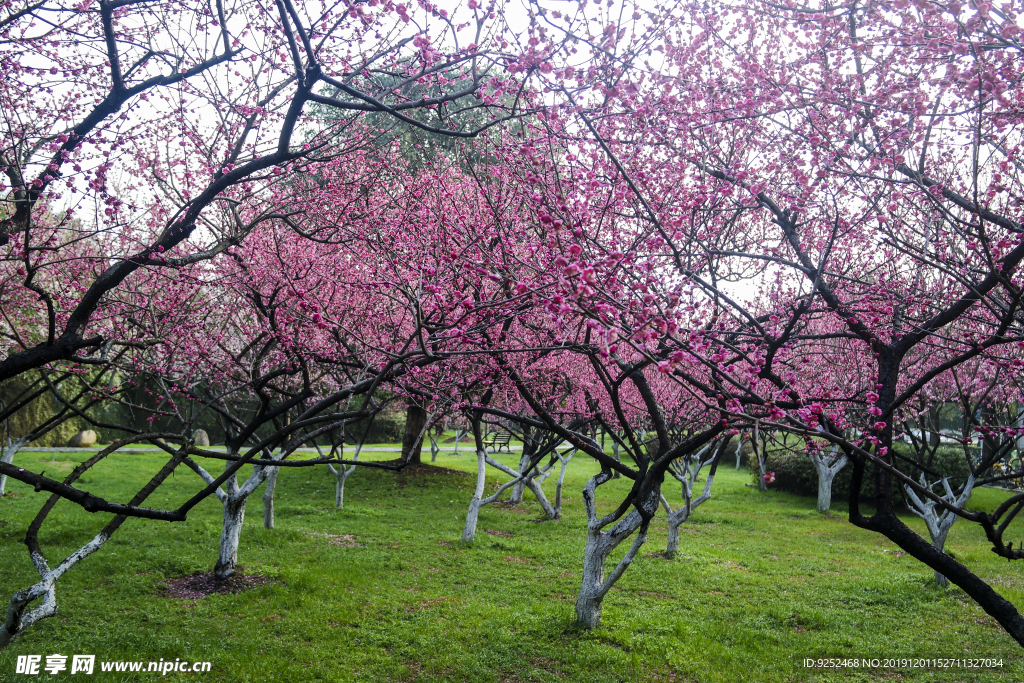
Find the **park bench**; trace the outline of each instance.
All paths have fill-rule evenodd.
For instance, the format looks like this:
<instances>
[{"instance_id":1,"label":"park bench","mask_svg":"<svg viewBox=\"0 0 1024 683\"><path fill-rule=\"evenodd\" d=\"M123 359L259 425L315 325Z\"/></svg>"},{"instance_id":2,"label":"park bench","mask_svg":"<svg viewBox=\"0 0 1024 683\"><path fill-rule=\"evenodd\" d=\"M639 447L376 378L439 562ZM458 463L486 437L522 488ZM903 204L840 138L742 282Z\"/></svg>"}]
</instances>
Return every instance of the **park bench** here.
<instances>
[{"instance_id":1,"label":"park bench","mask_svg":"<svg viewBox=\"0 0 1024 683\"><path fill-rule=\"evenodd\" d=\"M510 445L511 433L506 431L499 431L491 435L490 438L484 441L485 447L488 446L493 447L493 452L500 452L501 448L505 448L506 452L511 452Z\"/></svg>"}]
</instances>

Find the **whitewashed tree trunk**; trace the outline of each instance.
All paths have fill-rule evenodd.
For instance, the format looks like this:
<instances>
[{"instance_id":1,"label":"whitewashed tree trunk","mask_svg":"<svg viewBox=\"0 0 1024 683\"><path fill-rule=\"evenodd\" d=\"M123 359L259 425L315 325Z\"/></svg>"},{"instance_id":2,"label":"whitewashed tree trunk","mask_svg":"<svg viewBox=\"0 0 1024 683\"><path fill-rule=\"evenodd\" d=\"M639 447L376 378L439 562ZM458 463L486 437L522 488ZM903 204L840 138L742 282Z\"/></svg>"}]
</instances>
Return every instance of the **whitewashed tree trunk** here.
<instances>
[{"instance_id":1,"label":"whitewashed tree trunk","mask_svg":"<svg viewBox=\"0 0 1024 683\"><path fill-rule=\"evenodd\" d=\"M219 547L218 559L214 569L216 579L226 579L235 573L237 565L237 553L244 519L247 496L230 495L223 500L223 521Z\"/></svg>"},{"instance_id":2,"label":"whitewashed tree trunk","mask_svg":"<svg viewBox=\"0 0 1024 683\"><path fill-rule=\"evenodd\" d=\"M736 470L740 470L741 466L742 435L737 441L735 452L735 466Z\"/></svg>"},{"instance_id":3,"label":"whitewashed tree trunk","mask_svg":"<svg viewBox=\"0 0 1024 683\"><path fill-rule=\"evenodd\" d=\"M914 514L922 518L925 522L934 547L943 552L948 533L958 518L955 514L939 506L936 502L930 499L922 500L909 486L903 485L911 503L909 507ZM963 507L971 495L975 482L975 477L972 472L958 496L950 487L947 477L941 480L944 490L940 495L943 499L957 507ZM945 587L949 584L948 579L939 572L935 570L935 579L938 584ZM920 477L921 486L931 488L926 479L923 472Z\"/></svg>"},{"instance_id":4,"label":"whitewashed tree trunk","mask_svg":"<svg viewBox=\"0 0 1024 683\"><path fill-rule=\"evenodd\" d=\"M8 438L7 443L4 447L2 455L0 455L0 461L6 464L10 464L16 454L28 439L24 437L18 439L12 440ZM7 479L7 475L0 475L0 497L5 496L5 488Z\"/></svg>"},{"instance_id":5,"label":"whitewashed tree trunk","mask_svg":"<svg viewBox=\"0 0 1024 683\"><path fill-rule=\"evenodd\" d=\"M474 541L479 514L479 510L482 504L486 481L486 455L482 447L478 447L478 461L477 482L473 498L470 504L464 529L462 536L462 540L468 542Z\"/></svg>"},{"instance_id":6,"label":"whitewashed tree trunk","mask_svg":"<svg viewBox=\"0 0 1024 683\"><path fill-rule=\"evenodd\" d=\"M236 474L231 475L225 483L214 491L223 508L223 520L217 560L214 570L215 578L226 579L235 573L237 565L237 555L244 518L246 500L278 467L254 466L252 475L239 487ZM216 479L193 461L187 460L188 465L209 485ZM275 457L267 452L264 456L273 459L280 459L281 455ZM230 467L233 463L227 460L225 467ZM239 456L236 451L230 455Z\"/></svg>"},{"instance_id":7,"label":"whitewashed tree trunk","mask_svg":"<svg viewBox=\"0 0 1024 683\"><path fill-rule=\"evenodd\" d=\"M767 491L767 483L765 479L766 472L765 467L765 458L759 443L759 424L755 422L755 427L751 438L751 442L753 449L753 456L757 459L759 472L759 490L763 492Z\"/></svg>"},{"instance_id":8,"label":"whitewashed tree trunk","mask_svg":"<svg viewBox=\"0 0 1024 683\"><path fill-rule=\"evenodd\" d=\"M520 504L523 499L523 495L526 487L524 481L520 480L512 489L509 501L514 504ZM523 473L530 465L531 458L524 446L524 450L521 456L518 468L519 473Z\"/></svg>"},{"instance_id":9,"label":"whitewashed tree trunk","mask_svg":"<svg viewBox=\"0 0 1024 683\"><path fill-rule=\"evenodd\" d=\"M566 457L559 454L559 458L561 465L560 473L556 484L556 488L554 509L556 514L556 518L560 516L562 505L562 493L564 480L569 462L576 453L576 449L573 449Z\"/></svg>"},{"instance_id":10,"label":"whitewashed tree trunk","mask_svg":"<svg viewBox=\"0 0 1024 683\"><path fill-rule=\"evenodd\" d=\"M466 523L462 537L463 541L472 542L474 539L480 508L495 501L508 489L524 479L522 474L511 469L487 456L482 447L478 452L478 472L476 489L468 511ZM501 485L495 493L485 498L483 496L486 483L486 465L490 465L511 476L511 480ZM557 514L544 495L543 491L535 481L537 472L535 469L525 480L526 484L538 499L547 515L552 519L557 518Z\"/></svg>"},{"instance_id":11,"label":"whitewashed tree trunk","mask_svg":"<svg viewBox=\"0 0 1024 683\"><path fill-rule=\"evenodd\" d=\"M603 471L589 480L583 491L583 496L588 522L587 538L584 551L583 573L580 591L575 606L577 624L584 628L596 628L599 624L603 598L632 562L646 540L647 529L640 514L634 509L617 521L609 532L602 529L615 522L611 515L598 519L594 497L596 488L612 478L610 472ZM637 530L640 530L630 548L609 575L605 577L605 564L610 553Z\"/></svg>"},{"instance_id":12,"label":"whitewashed tree trunk","mask_svg":"<svg viewBox=\"0 0 1024 683\"><path fill-rule=\"evenodd\" d=\"M344 501L345 485L349 472L344 471L344 467L342 467L340 472L336 473L336 482L335 505L336 509L343 509L344 505ZM355 469L354 465L351 470Z\"/></svg>"},{"instance_id":13,"label":"whitewashed tree trunk","mask_svg":"<svg viewBox=\"0 0 1024 683\"><path fill-rule=\"evenodd\" d=\"M673 511L665 497L661 495L661 502L668 516L668 539L665 556L668 560L674 558L678 551L680 526L687 521L693 510L701 505L711 498L711 492L716 470L716 465L712 464L712 468L707 478L702 494L697 498L693 500L693 488L702 468L713 460L704 461L700 459L710 446L706 446L694 456L689 457L680 463L674 463L670 471L680 483L684 502L683 507Z\"/></svg>"},{"instance_id":14,"label":"whitewashed tree trunk","mask_svg":"<svg viewBox=\"0 0 1024 683\"><path fill-rule=\"evenodd\" d=\"M0 632L0 651L16 636L41 620L57 612L55 584L68 570L101 548L114 534L128 518L122 515L116 515L86 544L64 559L51 569L39 546L38 529L59 499L55 495L48 499L31 524L24 540L29 549L29 556L39 575L39 582L11 596ZM170 476L185 457L185 449L181 449L127 504L133 506L139 506ZM128 439L116 441L87 462L80 465L64 480L67 485L71 485L100 458L110 454L126 443ZM43 602L30 610L30 605L40 598Z\"/></svg>"},{"instance_id":15,"label":"whitewashed tree trunk","mask_svg":"<svg viewBox=\"0 0 1024 683\"><path fill-rule=\"evenodd\" d=\"M0 651L18 634L37 622L54 615L57 611L55 584L57 580L71 568L101 548L110 537L109 533L101 532L83 546L64 559L61 563L51 570L45 558L38 552L29 553L40 577L40 581L26 589L17 592L11 598L3 626L0 630ZM29 605L41 597L43 602L36 607L29 610Z\"/></svg>"},{"instance_id":16,"label":"whitewashed tree trunk","mask_svg":"<svg viewBox=\"0 0 1024 683\"><path fill-rule=\"evenodd\" d=\"M264 527L267 529L274 529L274 494L280 468L273 466L271 473L267 476L265 490L262 498L264 509Z\"/></svg>"},{"instance_id":17,"label":"whitewashed tree trunk","mask_svg":"<svg viewBox=\"0 0 1024 683\"><path fill-rule=\"evenodd\" d=\"M431 462L435 464L440 448L437 439L434 435L428 435L431 442Z\"/></svg>"},{"instance_id":18,"label":"whitewashed tree trunk","mask_svg":"<svg viewBox=\"0 0 1024 683\"><path fill-rule=\"evenodd\" d=\"M5 618L0 630L0 650L4 649L16 635L40 620L53 616L57 611L55 584L66 572L101 548L125 521L127 517L119 515L110 520L90 541L70 554L52 570L38 545L37 529L56 502L56 497L51 497L45 504L26 535L25 541L29 548L30 558L40 578L37 583L14 594L10 600ZM185 456L186 451L182 450L127 503L134 506L141 505L151 493L159 487L175 469ZM64 480L69 486L85 471L82 464ZM43 600L36 608L28 608L32 603L39 599ZM119 447L115 442L111 449Z\"/></svg>"},{"instance_id":19,"label":"whitewashed tree trunk","mask_svg":"<svg viewBox=\"0 0 1024 683\"><path fill-rule=\"evenodd\" d=\"M809 454L818 475L818 489L817 508L818 512L824 513L829 511L831 503L834 477L849 463L846 455L838 455L838 446L833 446L830 456L822 456L813 452Z\"/></svg>"},{"instance_id":20,"label":"whitewashed tree trunk","mask_svg":"<svg viewBox=\"0 0 1024 683\"><path fill-rule=\"evenodd\" d=\"M535 468L524 477L522 472L518 472L487 456L486 463L512 477L512 481L508 482L499 489L499 493L509 486L514 486L516 482L522 481L525 485L535 496L549 519L558 519L558 513L546 498L541 485L551 471L551 466L543 470ZM495 497L491 497L485 502L492 502Z\"/></svg>"},{"instance_id":21,"label":"whitewashed tree trunk","mask_svg":"<svg viewBox=\"0 0 1024 683\"><path fill-rule=\"evenodd\" d=\"M354 473L357 467L356 465L346 468L342 463L336 470L332 465L328 464L328 468L336 480L336 488L335 503L336 509L342 509L344 506L344 498L345 486L348 477ZM351 460L358 461L363 444L362 439L356 446L355 454Z\"/></svg>"},{"instance_id":22,"label":"whitewashed tree trunk","mask_svg":"<svg viewBox=\"0 0 1024 683\"><path fill-rule=\"evenodd\" d=\"M555 502L551 507L554 513L553 516L549 513L549 518L554 519L560 518L561 508L561 496L566 472L569 463L578 450L574 448L564 454L555 449L553 452L554 457L548 465L532 477L538 487L542 487L544 482L552 473L555 460L560 463L560 468L559 475L556 481ZM540 501L547 512L546 497L542 499L543 491L541 488L541 495L537 496Z\"/></svg>"},{"instance_id":23,"label":"whitewashed tree trunk","mask_svg":"<svg viewBox=\"0 0 1024 683\"><path fill-rule=\"evenodd\" d=\"M620 457L620 444L618 440L613 440L613 457L616 462L621 462ZM617 479L621 477L621 473L616 470L612 476L613 479Z\"/></svg>"}]
</instances>

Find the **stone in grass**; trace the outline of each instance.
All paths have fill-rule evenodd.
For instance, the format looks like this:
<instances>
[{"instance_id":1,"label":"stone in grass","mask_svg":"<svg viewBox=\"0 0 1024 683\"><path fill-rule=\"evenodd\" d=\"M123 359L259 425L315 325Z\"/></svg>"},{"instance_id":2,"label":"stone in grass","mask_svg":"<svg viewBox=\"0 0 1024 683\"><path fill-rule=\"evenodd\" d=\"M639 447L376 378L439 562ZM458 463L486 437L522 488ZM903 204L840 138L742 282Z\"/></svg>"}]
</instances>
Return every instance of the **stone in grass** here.
<instances>
[{"instance_id":1,"label":"stone in grass","mask_svg":"<svg viewBox=\"0 0 1024 683\"><path fill-rule=\"evenodd\" d=\"M97 441L97 435L95 431L91 430L83 430L72 437L67 444L68 447L89 447L94 445Z\"/></svg>"},{"instance_id":2,"label":"stone in grass","mask_svg":"<svg viewBox=\"0 0 1024 683\"><path fill-rule=\"evenodd\" d=\"M194 445L198 447L210 447L210 442L208 434L205 430L201 429L197 429L193 434L194 440Z\"/></svg>"}]
</instances>

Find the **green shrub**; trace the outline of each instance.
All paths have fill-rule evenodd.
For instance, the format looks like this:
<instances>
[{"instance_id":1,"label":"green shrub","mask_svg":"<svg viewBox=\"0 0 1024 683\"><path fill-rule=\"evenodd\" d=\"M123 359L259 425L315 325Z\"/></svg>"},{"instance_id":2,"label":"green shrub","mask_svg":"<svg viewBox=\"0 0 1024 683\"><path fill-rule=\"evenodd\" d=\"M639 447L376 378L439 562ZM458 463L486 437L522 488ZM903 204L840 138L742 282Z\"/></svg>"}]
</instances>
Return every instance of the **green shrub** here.
<instances>
[{"instance_id":1,"label":"green shrub","mask_svg":"<svg viewBox=\"0 0 1024 683\"><path fill-rule=\"evenodd\" d=\"M15 439L27 435L58 413L58 406L55 400L50 394L45 393L14 413L4 424L0 424L0 440L8 438ZM41 447L54 446L64 446L72 436L83 429L89 428L85 421L73 416L30 444ZM29 384L24 378L14 378L0 384L0 406L6 406L21 400Z\"/></svg>"},{"instance_id":2,"label":"green shrub","mask_svg":"<svg viewBox=\"0 0 1024 683\"><path fill-rule=\"evenodd\" d=\"M817 496L818 484L817 472L809 456L801 450L777 449L767 452L766 471L775 472L775 480L771 488L807 496ZM954 446L942 446L936 453L930 468L949 477L951 486L960 486L969 475L970 471L961 449ZM852 476L852 466L848 464L838 473L833 481L833 500L848 500ZM870 464L865 468L862 499L874 499L878 495L876 467ZM916 479L920 474L920 469L899 458L894 458L894 464L898 470ZM903 500L902 486L895 479L893 483L894 500ZM896 444L895 449L905 457L913 457L910 447L904 444ZM753 465L755 481L758 475L755 462Z\"/></svg>"}]
</instances>

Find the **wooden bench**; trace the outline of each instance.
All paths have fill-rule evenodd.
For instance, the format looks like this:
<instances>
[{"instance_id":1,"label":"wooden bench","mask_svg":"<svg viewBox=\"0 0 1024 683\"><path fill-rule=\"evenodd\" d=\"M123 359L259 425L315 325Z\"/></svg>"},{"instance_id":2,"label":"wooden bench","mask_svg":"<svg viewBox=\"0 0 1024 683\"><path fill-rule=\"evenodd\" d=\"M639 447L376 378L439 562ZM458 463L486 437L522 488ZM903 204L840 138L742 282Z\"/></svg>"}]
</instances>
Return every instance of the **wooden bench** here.
<instances>
[{"instance_id":1,"label":"wooden bench","mask_svg":"<svg viewBox=\"0 0 1024 683\"><path fill-rule=\"evenodd\" d=\"M491 437L483 442L486 447L493 447L495 453L500 452L501 448L505 448L506 452L511 453L510 446L511 433L506 431L500 431L491 435Z\"/></svg>"}]
</instances>

